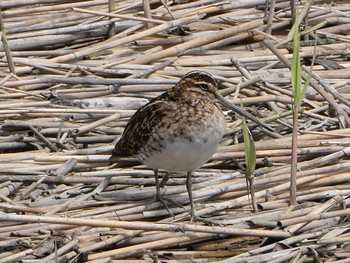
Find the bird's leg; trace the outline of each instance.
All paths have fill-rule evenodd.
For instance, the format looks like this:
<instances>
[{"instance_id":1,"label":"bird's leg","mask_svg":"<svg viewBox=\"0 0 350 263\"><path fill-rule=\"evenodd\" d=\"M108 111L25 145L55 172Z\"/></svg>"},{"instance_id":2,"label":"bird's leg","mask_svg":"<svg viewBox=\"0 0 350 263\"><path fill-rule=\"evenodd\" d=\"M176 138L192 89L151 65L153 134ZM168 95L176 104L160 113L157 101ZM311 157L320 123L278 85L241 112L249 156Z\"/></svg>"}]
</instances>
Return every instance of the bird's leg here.
<instances>
[{"instance_id":1,"label":"bird's leg","mask_svg":"<svg viewBox=\"0 0 350 263\"><path fill-rule=\"evenodd\" d=\"M200 221L206 223L204 224L212 225L216 225L218 224L214 222L209 219L203 218L196 215L195 207L192 192L192 176L193 172L189 172L187 173L186 186L188 193L191 209L191 215L190 222L196 221Z\"/></svg>"},{"instance_id":2,"label":"bird's leg","mask_svg":"<svg viewBox=\"0 0 350 263\"><path fill-rule=\"evenodd\" d=\"M187 173L186 186L188 193L191 209L191 221L195 220L197 218L195 213L195 209L193 197L192 192L192 172L189 172Z\"/></svg>"},{"instance_id":3,"label":"bird's leg","mask_svg":"<svg viewBox=\"0 0 350 263\"><path fill-rule=\"evenodd\" d=\"M161 191L161 184L159 181L158 170L154 170L154 173L156 185L156 194L155 198L151 198L153 199L146 205L146 210L149 206L149 205L156 201L158 201L163 204L163 205L171 216L174 217L173 213L170 210L167 203L168 202L174 203L176 206L184 208L183 207L183 206L179 204L175 201L170 198L167 198L163 197L164 192L163 194ZM168 177L164 180L163 178L162 184L163 182L165 183L168 179L169 175L168 173Z\"/></svg>"},{"instance_id":4,"label":"bird's leg","mask_svg":"<svg viewBox=\"0 0 350 263\"><path fill-rule=\"evenodd\" d=\"M160 187L160 184L158 174L158 170L154 170L154 174L156 183L156 200L162 203L163 205L167 210L169 214L173 217L174 217L173 213L170 210L167 204L166 200L163 199Z\"/></svg>"},{"instance_id":5,"label":"bird's leg","mask_svg":"<svg viewBox=\"0 0 350 263\"><path fill-rule=\"evenodd\" d=\"M169 179L170 175L170 172L166 172L166 173L161 182L160 183L160 187L164 187L166 183Z\"/></svg>"}]
</instances>

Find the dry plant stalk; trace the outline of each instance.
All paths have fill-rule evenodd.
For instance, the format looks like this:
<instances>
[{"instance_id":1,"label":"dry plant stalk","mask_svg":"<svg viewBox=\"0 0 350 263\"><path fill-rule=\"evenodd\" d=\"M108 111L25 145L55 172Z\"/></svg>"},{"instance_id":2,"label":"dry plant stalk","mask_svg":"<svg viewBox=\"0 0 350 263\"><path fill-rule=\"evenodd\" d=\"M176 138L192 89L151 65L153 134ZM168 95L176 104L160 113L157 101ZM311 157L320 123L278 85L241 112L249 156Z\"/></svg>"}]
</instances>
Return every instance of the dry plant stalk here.
<instances>
[{"instance_id":1,"label":"dry plant stalk","mask_svg":"<svg viewBox=\"0 0 350 263\"><path fill-rule=\"evenodd\" d=\"M2 41L0 45L0 223L0 262L49 262L55 259L55 241L59 261L89 260L99 262L136 260L146 262L152 252L161 260L183 261L188 259L205 262L277 261L282 262L303 260L311 262L318 252L321 261L346 261L350 243L348 233L350 164L349 125L349 60L350 48L348 32L349 3L335 2L332 8L310 1L300 7L304 35L300 43L301 67L304 77L308 74L315 44L316 61L299 120L297 185L298 189L297 205L292 209L288 204L291 151L292 95L289 66L292 56L290 49L291 22L290 1L270 1L271 5L260 8L267 1L177 1L173 2L147 1L142 2L97 0L81 1L14 0L0 2L2 21ZM195 68L210 72L218 80L221 93L234 104L241 104L253 114L275 128L275 132L262 131L253 124L247 122L255 142L257 164L254 183L259 212L250 213L243 172L239 168L244 159L241 120L226 111L228 126L222 145L209 162L193 176L193 192L198 214L218 225L207 226L201 223L189 224L189 207L184 175L178 174L163 175L165 195L183 206L170 206L174 219L160 203L147 204L155 192L153 173L134 158L120 160L114 168L109 163L110 153L129 119L137 109L162 92L172 87L184 75ZM262 238L268 238L271 244L260 246Z\"/></svg>"}]
</instances>

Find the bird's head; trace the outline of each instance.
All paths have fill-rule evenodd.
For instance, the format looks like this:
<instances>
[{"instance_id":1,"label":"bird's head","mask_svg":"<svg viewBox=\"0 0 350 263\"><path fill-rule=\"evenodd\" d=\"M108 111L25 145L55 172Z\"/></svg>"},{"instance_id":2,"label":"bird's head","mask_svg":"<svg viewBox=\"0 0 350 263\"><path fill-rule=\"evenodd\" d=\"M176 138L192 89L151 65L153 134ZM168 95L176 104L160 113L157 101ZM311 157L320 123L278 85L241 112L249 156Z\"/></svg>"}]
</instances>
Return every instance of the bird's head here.
<instances>
[{"instance_id":1,"label":"bird's head","mask_svg":"<svg viewBox=\"0 0 350 263\"><path fill-rule=\"evenodd\" d=\"M200 96L201 95L205 95L209 96L212 100L214 100L216 96L214 95L218 92L217 88L218 84L212 75L208 73L203 71L199 71L195 70L188 73L181 79L177 85L177 87L181 89L181 88L186 90L186 92L189 92L196 93Z\"/></svg>"},{"instance_id":2,"label":"bird's head","mask_svg":"<svg viewBox=\"0 0 350 263\"><path fill-rule=\"evenodd\" d=\"M195 70L188 73L181 79L177 85L177 88L183 89L184 92L190 92L193 94L198 94L198 97L203 96L207 96L214 102L218 102L227 108L234 111L240 115L245 117L251 120L265 128L271 131L275 131L271 127L250 114L241 108L228 102L221 94L218 89L218 84L214 77L210 74L206 72L202 71Z\"/></svg>"}]
</instances>

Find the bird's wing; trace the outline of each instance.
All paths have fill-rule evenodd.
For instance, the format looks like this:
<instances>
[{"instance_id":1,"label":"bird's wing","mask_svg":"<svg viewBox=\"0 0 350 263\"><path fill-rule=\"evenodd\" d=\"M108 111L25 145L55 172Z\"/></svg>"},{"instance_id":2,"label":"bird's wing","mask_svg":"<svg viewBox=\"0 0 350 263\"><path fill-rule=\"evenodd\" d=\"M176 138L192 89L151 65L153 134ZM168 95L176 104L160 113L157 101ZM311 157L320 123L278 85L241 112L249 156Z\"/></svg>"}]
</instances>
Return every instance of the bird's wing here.
<instances>
[{"instance_id":1,"label":"bird's wing","mask_svg":"<svg viewBox=\"0 0 350 263\"><path fill-rule=\"evenodd\" d=\"M147 104L140 108L131 118L126 126L121 139L117 143L112 153L113 156L117 156L124 157L133 156L137 155L141 147L146 144L161 121L165 113L177 106L171 101L167 100L166 96L163 95L162 97L158 97L152 100Z\"/></svg>"}]
</instances>

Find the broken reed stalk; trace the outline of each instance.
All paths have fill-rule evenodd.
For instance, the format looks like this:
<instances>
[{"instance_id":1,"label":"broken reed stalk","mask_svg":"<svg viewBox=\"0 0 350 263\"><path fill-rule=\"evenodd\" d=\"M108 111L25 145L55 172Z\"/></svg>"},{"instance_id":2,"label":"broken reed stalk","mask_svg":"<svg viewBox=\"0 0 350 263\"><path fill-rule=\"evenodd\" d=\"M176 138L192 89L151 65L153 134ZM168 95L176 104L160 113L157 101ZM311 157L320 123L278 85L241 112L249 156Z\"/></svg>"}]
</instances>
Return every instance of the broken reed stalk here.
<instances>
[{"instance_id":1,"label":"broken reed stalk","mask_svg":"<svg viewBox=\"0 0 350 263\"><path fill-rule=\"evenodd\" d=\"M102 226L116 228L123 228L133 230L156 230L176 232L181 231L191 231L207 233L216 233L236 235L268 236L275 237L287 237L289 236L288 232L276 230L272 231L266 230L240 229L225 229L218 227L211 227L195 225L183 224L159 224L139 222L126 222L122 221L102 220L97 220L76 218L66 218L43 216L11 215L0 212L0 219L7 221L30 222L55 223L71 225L75 225Z\"/></svg>"},{"instance_id":2,"label":"broken reed stalk","mask_svg":"<svg viewBox=\"0 0 350 263\"><path fill-rule=\"evenodd\" d=\"M171 28L183 25L188 23L193 22L199 19L198 16L191 16L193 17L184 18L168 22L151 28L142 32L137 33L133 35L127 36L126 37L105 43L102 45L97 44L83 50L74 52L70 54L57 57L51 61L55 62L65 62L85 56L87 56L93 53L99 52L110 48L126 44L141 38L147 37Z\"/></svg>"},{"instance_id":3,"label":"broken reed stalk","mask_svg":"<svg viewBox=\"0 0 350 263\"><path fill-rule=\"evenodd\" d=\"M9 69L11 73L16 74L15 67L14 63L12 59L12 56L10 48L8 44L7 37L3 20L3 16L1 8L0 9L0 25L1 41L2 41L6 56Z\"/></svg>"}]
</instances>

